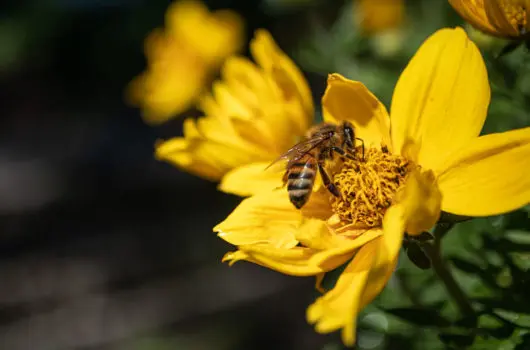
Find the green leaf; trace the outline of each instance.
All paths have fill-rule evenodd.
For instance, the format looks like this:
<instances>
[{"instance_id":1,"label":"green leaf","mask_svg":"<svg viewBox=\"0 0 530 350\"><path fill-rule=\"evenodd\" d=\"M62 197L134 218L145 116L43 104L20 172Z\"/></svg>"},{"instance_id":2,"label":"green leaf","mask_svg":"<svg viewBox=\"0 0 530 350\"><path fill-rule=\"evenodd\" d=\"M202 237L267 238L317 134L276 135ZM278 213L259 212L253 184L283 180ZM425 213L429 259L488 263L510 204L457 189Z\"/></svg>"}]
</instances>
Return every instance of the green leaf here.
<instances>
[{"instance_id":1,"label":"green leaf","mask_svg":"<svg viewBox=\"0 0 530 350\"><path fill-rule=\"evenodd\" d=\"M515 350L526 350L530 349L530 334L525 334L522 338L522 342L517 345L514 349Z\"/></svg>"},{"instance_id":2,"label":"green leaf","mask_svg":"<svg viewBox=\"0 0 530 350\"><path fill-rule=\"evenodd\" d=\"M486 328L485 331L490 335L498 339L504 339L508 338L512 335L515 330L515 326L508 324L503 324L502 326L494 328Z\"/></svg>"},{"instance_id":3,"label":"green leaf","mask_svg":"<svg viewBox=\"0 0 530 350\"><path fill-rule=\"evenodd\" d=\"M482 275L485 271L480 267L470 262L457 257L451 257L449 259L455 267L459 269L464 272L471 274Z\"/></svg>"},{"instance_id":4,"label":"green leaf","mask_svg":"<svg viewBox=\"0 0 530 350\"><path fill-rule=\"evenodd\" d=\"M489 309L501 309L518 313L530 313L530 306L526 303L520 303L514 300L514 295L510 293L506 293L508 294L506 298L490 298L488 297L484 298L480 297L474 298L474 301L485 306Z\"/></svg>"},{"instance_id":5,"label":"green leaf","mask_svg":"<svg viewBox=\"0 0 530 350\"><path fill-rule=\"evenodd\" d=\"M471 334L456 334L446 333L442 333L438 336L440 340L447 345L452 346L459 348L471 346L474 342L475 338L475 335Z\"/></svg>"},{"instance_id":6,"label":"green leaf","mask_svg":"<svg viewBox=\"0 0 530 350\"><path fill-rule=\"evenodd\" d=\"M385 309L386 312L401 318L406 321L413 324L420 326L446 327L450 326L451 323L440 315L439 309L441 305L439 307L431 308L416 307L406 308L395 308Z\"/></svg>"}]
</instances>

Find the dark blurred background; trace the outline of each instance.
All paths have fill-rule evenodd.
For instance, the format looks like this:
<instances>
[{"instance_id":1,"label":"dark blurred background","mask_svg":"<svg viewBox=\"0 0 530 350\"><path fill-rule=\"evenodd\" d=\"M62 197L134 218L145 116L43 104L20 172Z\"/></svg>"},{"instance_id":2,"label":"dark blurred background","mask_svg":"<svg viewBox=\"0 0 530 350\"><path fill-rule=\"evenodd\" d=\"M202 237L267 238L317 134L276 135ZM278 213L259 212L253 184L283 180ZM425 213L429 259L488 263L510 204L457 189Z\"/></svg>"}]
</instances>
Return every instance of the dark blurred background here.
<instances>
[{"instance_id":1,"label":"dark blurred background","mask_svg":"<svg viewBox=\"0 0 530 350\"><path fill-rule=\"evenodd\" d=\"M232 248L214 235L212 228L238 204L238 199L216 191L216 185L179 171L170 165L153 160L153 146L156 139L180 135L181 118L156 128L146 125L141 119L139 110L125 106L123 95L126 84L146 67L142 41L153 28L163 25L164 13L170 2L165 0L29 0L3 2L0 20L1 127L0 154L0 349L16 350L35 349L297 349L321 348L332 338L317 335L305 321L305 309L315 296L312 279L292 279L250 264L242 263L230 268L220 262L222 255ZM257 1L207 1L210 8L232 8L244 16L247 24L247 39L257 27L269 28L285 49L295 44L305 25L316 12L332 18L342 2L331 2L325 6L297 6L286 10ZM309 78L317 97L324 87L324 77L313 73Z\"/></svg>"}]
</instances>

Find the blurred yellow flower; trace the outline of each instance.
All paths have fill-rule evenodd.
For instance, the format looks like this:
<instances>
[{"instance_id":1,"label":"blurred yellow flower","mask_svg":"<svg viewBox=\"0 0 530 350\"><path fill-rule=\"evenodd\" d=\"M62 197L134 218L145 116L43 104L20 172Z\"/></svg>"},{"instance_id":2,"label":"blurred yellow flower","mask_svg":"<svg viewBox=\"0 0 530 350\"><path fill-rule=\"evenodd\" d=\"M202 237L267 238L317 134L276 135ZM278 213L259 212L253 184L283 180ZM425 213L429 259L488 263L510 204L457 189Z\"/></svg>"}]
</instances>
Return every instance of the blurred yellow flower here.
<instances>
[{"instance_id":1,"label":"blurred yellow flower","mask_svg":"<svg viewBox=\"0 0 530 350\"><path fill-rule=\"evenodd\" d=\"M404 0L356 0L354 4L354 17L359 27L364 34L377 34L401 27L404 21L405 15L405 7Z\"/></svg>"},{"instance_id":2,"label":"blurred yellow flower","mask_svg":"<svg viewBox=\"0 0 530 350\"><path fill-rule=\"evenodd\" d=\"M166 13L165 29L155 29L147 38L145 44L145 53L147 60L147 69L130 83L127 90L127 97L130 103L141 108L145 121L152 124L159 124L189 109L224 59L239 50L243 44L243 26L242 19L234 12L227 10L219 10L211 13L206 6L197 0L179 0L170 5Z\"/></svg>"},{"instance_id":3,"label":"blurred yellow flower","mask_svg":"<svg viewBox=\"0 0 530 350\"><path fill-rule=\"evenodd\" d=\"M281 186L281 176L274 172L265 172L264 169L290 146L301 137L313 122L314 110L311 92L303 75L296 65L280 50L269 33L264 30L258 30L250 44L250 49L256 64L243 57L229 57L222 68L222 80L215 82L213 88L213 95L207 95L201 98L199 106L206 115L198 120L186 119L184 126L184 137L177 137L158 144L156 148L156 157L174 164L180 168L200 176L213 180L222 180L219 188L223 191L245 196L262 190Z\"/></svg>"},{"instance_id":4,"label":"blurred yellow flower","mask_svg":"<svg viewBox=\"0 0 530 350\"><path fill-rule=\"evenodd\" d=\"M478 29L488 34L499 37L513 39L520 39L527 36L530 26L527 19L530 13L530 0L448 0L452 6L465 20Z\"/></svg>"},{"instance_id":5,"label":"blurred yellow flower","mask_svg":"<svg viewBox=\"0 0 530 350\"><path fill-rule=\"evenodd\" d=\"M468 216L489 216L513 210L530 202L530 177L526 175L530 165L530 128L478 137L486 117L490 96L490 89L485 65L479 51L461 28L439 30L423 43L402 74L395 88L390 115L380 101L362 84L335 74L329 75L327 88L323 98L324 120L330 122L350 121L355 127L356 135L365 141L365 156L363 160L361 146L356 147L357 160L346 160L338 164L332 179L342 194L340 199L331 195L322 187L315 191L306 205L299 211L289 201L286 189L263 192L244 200L226 219L213 229L221 238L238 247L237 251L226 254L222 260L232 262L246 260L286 274L298 276L317 276L318 285L324 274L347 262L347 266L332 289L316 300L307 310L307 318L321 334L342 329L342 339L347 346L355 343L356 318L361 309L380 293L395 268L404 233L416 235L429 229L438 221L441 211Z\"/></svg>"}]
</instances>

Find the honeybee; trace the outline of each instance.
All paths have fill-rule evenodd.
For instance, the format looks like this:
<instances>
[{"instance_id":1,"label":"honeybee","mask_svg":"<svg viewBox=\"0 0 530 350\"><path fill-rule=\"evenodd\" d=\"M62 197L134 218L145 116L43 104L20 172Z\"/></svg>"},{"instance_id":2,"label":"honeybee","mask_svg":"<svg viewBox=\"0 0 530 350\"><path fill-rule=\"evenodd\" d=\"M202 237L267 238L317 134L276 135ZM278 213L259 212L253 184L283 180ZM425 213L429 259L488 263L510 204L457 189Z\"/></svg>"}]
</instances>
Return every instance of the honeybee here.
<instances>
[{"instance_id":1,"label":"honeybee","mask_svg":"<svg viewBox=\"0 0 530 350\"><path fill-rule=\"evenodd\" d=\"M355 137L354 127L350 122L345 121L338 125L331 123L322 123L311 128L307 133L305 139L295 145L270 165L270 166L281 160L287 161L283 178L283 184L286 185L291 203L298 209L301 209L308 201L312 192L316 176L317 170L320 174L324 185L333 196L340 197L340 193L338 189L332 181L325 169L325 164L326 160L332 160L335 152L341 157L356 160L355 151L355 140L360 140L362 143L362 153L364 159L364 142L362 139Z\"/></svg>"}]
</instances>

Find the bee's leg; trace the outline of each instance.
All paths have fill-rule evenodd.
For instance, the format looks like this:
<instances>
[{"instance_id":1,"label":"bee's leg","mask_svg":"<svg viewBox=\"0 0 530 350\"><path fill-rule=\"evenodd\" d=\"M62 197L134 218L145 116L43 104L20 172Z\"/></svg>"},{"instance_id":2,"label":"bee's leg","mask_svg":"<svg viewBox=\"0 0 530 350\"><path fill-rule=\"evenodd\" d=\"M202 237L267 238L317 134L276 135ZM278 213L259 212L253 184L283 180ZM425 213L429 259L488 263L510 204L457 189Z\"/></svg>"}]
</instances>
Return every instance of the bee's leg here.
<instances>
[{"instance_id":1,"label":"bee's leg","mask_svg":"<svg viewBox=\"0 0 530 350\"><path fill-rule=\"evenodd\" d=\"M361 141L362 145L361 148L362 146L362 157L364 162L365 158L365 147L364 140L360 138L357 138L355 139Z\"/></svg>"},{"instance_id":2,"label":"bee's leg","mask_svg":"<svg viewBox=\"0 0 530 350\"><path fill-rule=\"evenodd\" d=\"M318 162L318 169L323 181L323 183L329 192L336 197L341 197L340 192L333 182L331 180L329 176L325 170L322 162Z\"/></svg>"},{"instance_id":3,"label":"bee's leg","mask_svg":"<svg viewBox=\"0 0 530 350\"><path fill-rule=\"evenodd\" d=\"M339 147L335 146L332 146L331 149L334 152L338 153L341 157L350 159L351 160L356 160L355 156L345 151L344 148Z\"/></svg>"},{"instance_id":4,"label":"bee's leg","mask_svg":"<svg viewBox=\"0 0 530 350\"><path fill-rule=\"evenodd\" d=\"M290 172L286 171L285 172L282 178L282 183L283 183L282 187L285 187L287 184L289 173Z\"/></svg>"},{"instance_id":5,"label":"bee's leg","mask_svg":"<svg viewBox=\"0 0 530 350\"><path fill-rule=\"evenodd\" d=\"M332 161L334 157L334 154L332 148L329 148L325 151L327 152L326 157Z\"/></svg>"},{"instance_id":6,"label":"bee's leg","mask_svg":"<svg viewBox=\"0 0 530 350\"><path fill-rule=\"evenodd\" d=\"M279 190L285 188L286 184L287 186L288 177L288 173L289 175L288 171L285 171L283 176L282 179L282 186L279 186L275 188L275 190Z\"/></svg>"},{"instance_id":7,"label":"bee's leg","mask_svg":"<svg viewBox=\"0 0 530 350\"><path fill-rule=\"evenodd\" d=\"M356 161L357 159L355 156L349 153L348 153L342 148L336 146L332 146L334 147L331 147L332 151L333 151L339 154L341 157ZM359 171L359 167L356 163L357 169L355 170Z\"/></svg>"}]
</instances>

